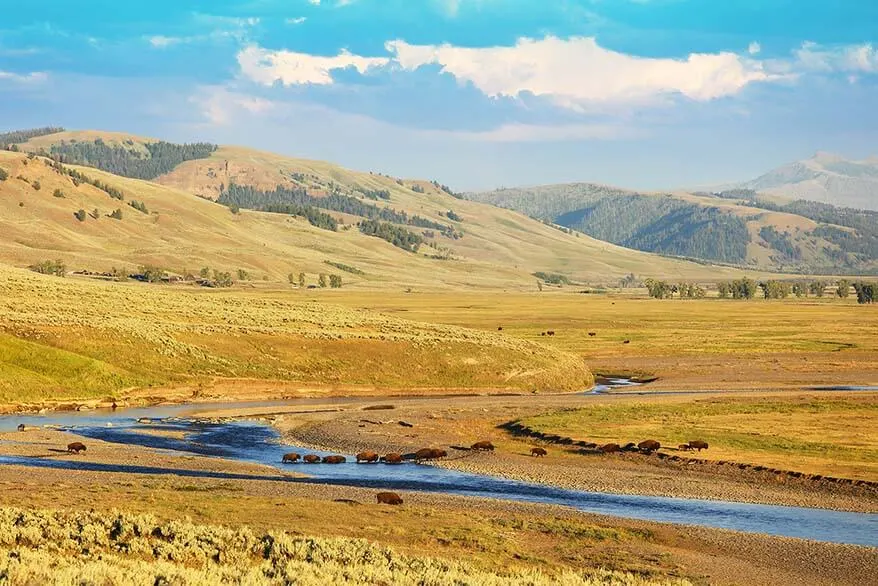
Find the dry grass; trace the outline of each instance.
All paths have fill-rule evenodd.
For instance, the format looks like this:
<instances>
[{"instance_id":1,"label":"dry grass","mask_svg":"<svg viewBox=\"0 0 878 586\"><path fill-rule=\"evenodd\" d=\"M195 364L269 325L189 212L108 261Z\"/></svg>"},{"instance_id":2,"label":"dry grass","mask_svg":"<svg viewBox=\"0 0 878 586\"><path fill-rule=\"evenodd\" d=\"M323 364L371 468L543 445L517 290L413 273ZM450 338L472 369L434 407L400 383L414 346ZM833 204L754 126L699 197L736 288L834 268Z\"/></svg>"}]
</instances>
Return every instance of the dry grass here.
<instances>
[{"instance_id":1,"label":"dry grass","mask_svg":"<svg viewBox=\"0 0 878 586\"><path fill-rule=\"evenodd\" d=\"M475 569L465 562L407 556L363 540L301 537L283 533L258 534L246 528L236 529L198 525L185 521L160 521L153 516L124 513L66 513L0 508L0 545L4 550L0 571L13 584L243 584L320 584L346 582L369 584L451 584L517 585L566 584L573 585L612 584L636 586L658 584L689 584L684 580L651 580L634 575L595 569L546 574L538 570L512 570L496 573Z\"/></svg>"},{"instance_id":2,"label":"dry grass","mask_svg":"<svg viewBox=\"0 0 878 586\"><path fill-rule=\"evenodd\" d=\"M696 300L649 300L640 292L581 295L567 289L540 293L492 295L466 291L451 296L424 292L410 296L381 293L344 293L336 297L336 303L416 320L423 320L493 331L502 325L504 334L549 345L581 356L595 372L653 375L661 378L646 389L687 389L794 388L817 384L878 384L878 339L874 335L875 308L836 298L774 301ZM556 332L555 337L539 336L548 329Z\"/></svg>"},{"instance_id":3,"label":"dry grass","mask_svg":"<svg viewBox=\"0 0 878 586\"><path fill-rule=\"evenodd\" d=\"M632 400L621 403L598 403L586 409L570 409L525 419L524 423L534 429L602 444L613 442L621 444L655 438L670 449L692 440L708 441L710 448L700 456L715 460L752 463L774 468L838 477L878 481L878 392L858 394L806 395L757 397L749 396L703 398L679 397L647 402Z\"/></svg>"},{"instance_id":4,"label":"dry grass","mask_svg":"<svg viewBox=\"0 0 878 586\"><path fill-rule=\"evenodd\" d=\"M294 296L246 295L236 291L194 291L145 285L84 282L0 268L0 325L8 332L0 337L0 391L7 402L42 398L93 397L114 393L126 387L183 382L218 377L373 386L396 388L479 388L545 390L572 390L589 387L592 378L582 361L572 355L538 344L491 332L411 321L345 307L304 301Z\"/></svg>"}]
</instances>

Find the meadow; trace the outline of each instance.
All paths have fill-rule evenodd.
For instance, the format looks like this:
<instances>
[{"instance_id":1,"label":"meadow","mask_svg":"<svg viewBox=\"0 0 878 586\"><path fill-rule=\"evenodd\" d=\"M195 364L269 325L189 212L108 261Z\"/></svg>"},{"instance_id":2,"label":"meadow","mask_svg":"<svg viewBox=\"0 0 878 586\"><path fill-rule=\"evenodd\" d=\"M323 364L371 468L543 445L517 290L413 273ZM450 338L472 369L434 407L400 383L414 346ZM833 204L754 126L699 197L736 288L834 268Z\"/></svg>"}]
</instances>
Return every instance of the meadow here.
<instances>
[{"instance_id":1,"label":"meadow","mask_svg":"<svg viewBox=\"0 0 878 586\"><path fill-rule=\"evenodd\" d=\"M584 409L566 409L524 419L523 423L534 430L591 441L599 444L639 442L645 439L656 439L674 454L678 445L694 440L708 441L710 448L694 457L761 465L771 468L828 476L878 481L878 394L869 392L808 396L793 394L758 396L666 397L659 400L640 401L632 397L625 402L601 402Z\"/></svg>"}]
</instances>

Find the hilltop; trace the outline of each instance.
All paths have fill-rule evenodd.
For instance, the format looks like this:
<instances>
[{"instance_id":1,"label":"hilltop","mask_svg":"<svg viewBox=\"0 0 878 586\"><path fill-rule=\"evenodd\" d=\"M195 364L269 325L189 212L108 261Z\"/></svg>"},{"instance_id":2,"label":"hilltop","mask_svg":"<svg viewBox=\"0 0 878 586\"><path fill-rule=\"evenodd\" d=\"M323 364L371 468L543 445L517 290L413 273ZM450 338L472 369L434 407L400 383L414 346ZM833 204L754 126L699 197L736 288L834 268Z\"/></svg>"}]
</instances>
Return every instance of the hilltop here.
<instances>
[{"instance_id":1,"label":"hilltop","mask_svg":"<svg viewBox=\"0 0 878 586\"><path fill-rule=\"evenodd\" d=\"M818 152L811 158L781 166L754 179L740 184L737 188L750 189L765 194L794 199L814 201L842 207L858 208L878 211L878 157L873 156L863 160L852 160L830 153Z\"/></svg>"},{"instance_id":2,"label":"hilltop","mask_svg":"<svg viewBox=\"0 0 878 586\"><path fill-rule=\"evenodd\" d=\"M878 272L878 213L798 200L794 201L759 194L749 189L732 189L720 192L639 192L589 183L573 183L465 194L468 199L519 211L537 219L558 224L622 246L660 254L688 257L749 267L757 270L819 274L870 274Z\"/></svg>"},{"instance_id":3,"label":"hilltop","mask_svg":"<svg viewBox=\"0 0 878 586\"><path fill-rule=\"evenodd\" d=\"M342 274L346 286L450 288L535 288L534 273L559 274L575 282L613 283L628 273L673 279L717 279L740 274L731 269L663 257L621 247L539 222L509 210L465 200L437 181L398 178L372 172L351 171L330 163L290 158L244 148L203 144L177 145L126 134L91 131L64 131L29 137L14 146L21 152L0 151L0 166L8 171L9 179L0 185L3 230L12 236L0 245L0 259L19 266L59 257L71 267L105 272L113 266L153 264L178 273L208 267L234 272L239 268L258 281L285 282L290 274L307 273L309 285L322 272ZM85 183L76 185L48 159L33 153L49 154L69 169L122 193L125 200L114 200L110 194ZM80 221L73 216L80 209L98 214ZM106 216L119 207L124 212L121 222ZM131 201L143 206L145 213L129 206ZM64 197L52 197L58 189Z\"/></svg>"}]
</instances>

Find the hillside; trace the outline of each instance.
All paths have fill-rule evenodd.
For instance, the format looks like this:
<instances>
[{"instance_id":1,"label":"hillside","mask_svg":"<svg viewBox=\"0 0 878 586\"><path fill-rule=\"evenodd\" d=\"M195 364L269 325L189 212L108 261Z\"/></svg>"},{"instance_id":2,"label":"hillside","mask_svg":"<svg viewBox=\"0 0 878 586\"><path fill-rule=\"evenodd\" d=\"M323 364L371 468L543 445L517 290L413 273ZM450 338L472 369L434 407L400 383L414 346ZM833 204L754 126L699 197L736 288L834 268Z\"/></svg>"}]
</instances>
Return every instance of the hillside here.
<instances>
[{"instance_id":1,"label":"hillside","mask_svg":"<svg viewBox=\"0 0 878 586\"><path fill-rule=\"evenodd\" d=\"M840 156L828 153L818 152L812 158L788 164L768 172L753 180L740 184L739 188L756 190L761 193L785 197L791 199L815 201L841 207L857 208L878 211L878 157L874 156L860 161L846 159Z\"/></svg>"},{"instance_id":2,"label":"hillside","mask_svg":"<svg viewBox=\"0 0 878 586\"><path fill-rule=\"evenodd\" d=\"M465 195L469 199L519 211L540 220L555 223L619 245L660 254L695 258L750 267L758 270L832 274L870 274L878 272L878 214L758 195L752 190L739 189L716 193L641 193L587 183L577 183L502 190Z\"/></svg>"},{"instance_id":3,"label":"hillside","mask_svg":"<svg viewBox=\"0 0 878 586\"><path fill-rule=\"evenodd\" d=\"M376 173L351 171L329 163L289 158L243 148L169 144L123 134L84 131L50 133L16 145L20 150L50 154L67 167L120 190L129 200L145 203L146 215L85 184L76 186L41 156L29 161L23 153L0 152L0 167L7 168L10 179L0 183L0 205L9 239L0 244L0 258L19 266L58 256L71 267L105 271L114 266L152 264L180 273L206 266L227 271L244 270L259 279L286 282L289 273L306 272L310 283L322 272L342 274L346 286L450 288L535 288L533 272L560 273L577 282L612 283L628 273L674 279L716 279L738 274L732 270L646 254L548 226L517 213L461 199L437 182L396 178ZM151 177L150 181L125 178L74 164L87 163L116 171ZM77 220L73 215L78 208L88 211L98 208L98 219ZM122 222L106 218L107 213L121 205L124 215ZM353 270L339 273L327 261ZM33 190L33 181L39 181L43 189ZM66 198L51 196L59 188ZM170 164L172 170L157 175Z\"/></svg>"}]
</instances>

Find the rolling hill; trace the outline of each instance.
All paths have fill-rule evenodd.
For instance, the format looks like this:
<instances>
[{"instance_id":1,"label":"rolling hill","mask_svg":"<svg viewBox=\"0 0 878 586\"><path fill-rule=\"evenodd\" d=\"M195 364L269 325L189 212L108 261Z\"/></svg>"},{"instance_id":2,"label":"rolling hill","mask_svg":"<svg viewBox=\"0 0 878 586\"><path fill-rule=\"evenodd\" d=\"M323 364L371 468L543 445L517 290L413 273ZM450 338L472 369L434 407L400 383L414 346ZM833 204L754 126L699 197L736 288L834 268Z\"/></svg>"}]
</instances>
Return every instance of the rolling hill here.
<instances>
[{"instance_id":1,"label":"rolling hill","mask_svg":"<svg viewBox=\"0 0 878 586\"><path fill-rule=\"evenodd\" d=\"M878 213L760 195L749 189L736 189L715 193L698 192L642 193L590 183L574 183L466 194L468 199L522 212L536 219L557 224L623 246L665 255L688 257L749 267L760 270L822 274L873 274L878 272Z\"/></svg>"},{"instance_id":2,"label":"rolling hill","mask_svg":"<svg viewBox=\"0 0 878 586\"><path fill-rule=\"evenodd\" d=\"M0 184L0 224L7 237L0 244L0 260L20 266L58 257L71 268L106 271L115 266L155 265L179 274L205 267L233 272L241 269L255 279L286 282L288 275L305 271L311 284L319 273L343 274L345 286L445 288L535 288L534 272L561 274L577 282L612 283L628 273L673 279L720 279L741 274L732 269L662 257L618 246L544 224L515 212L460 198L438 182L397 178L377 173L351 171L329 163L284 157L243 148L202 144L180 145L118 133L52 131L42 136L27 136L10 151L0 151L0 165L10 177ZM82 174L89 181L75 181L70 172ZM107 217L120 208L122 220ZM86 212L83 221L74 216L78 209ZM121 192L123 200L114 199L112 191Z\"/></svg>"}]
</instances>

